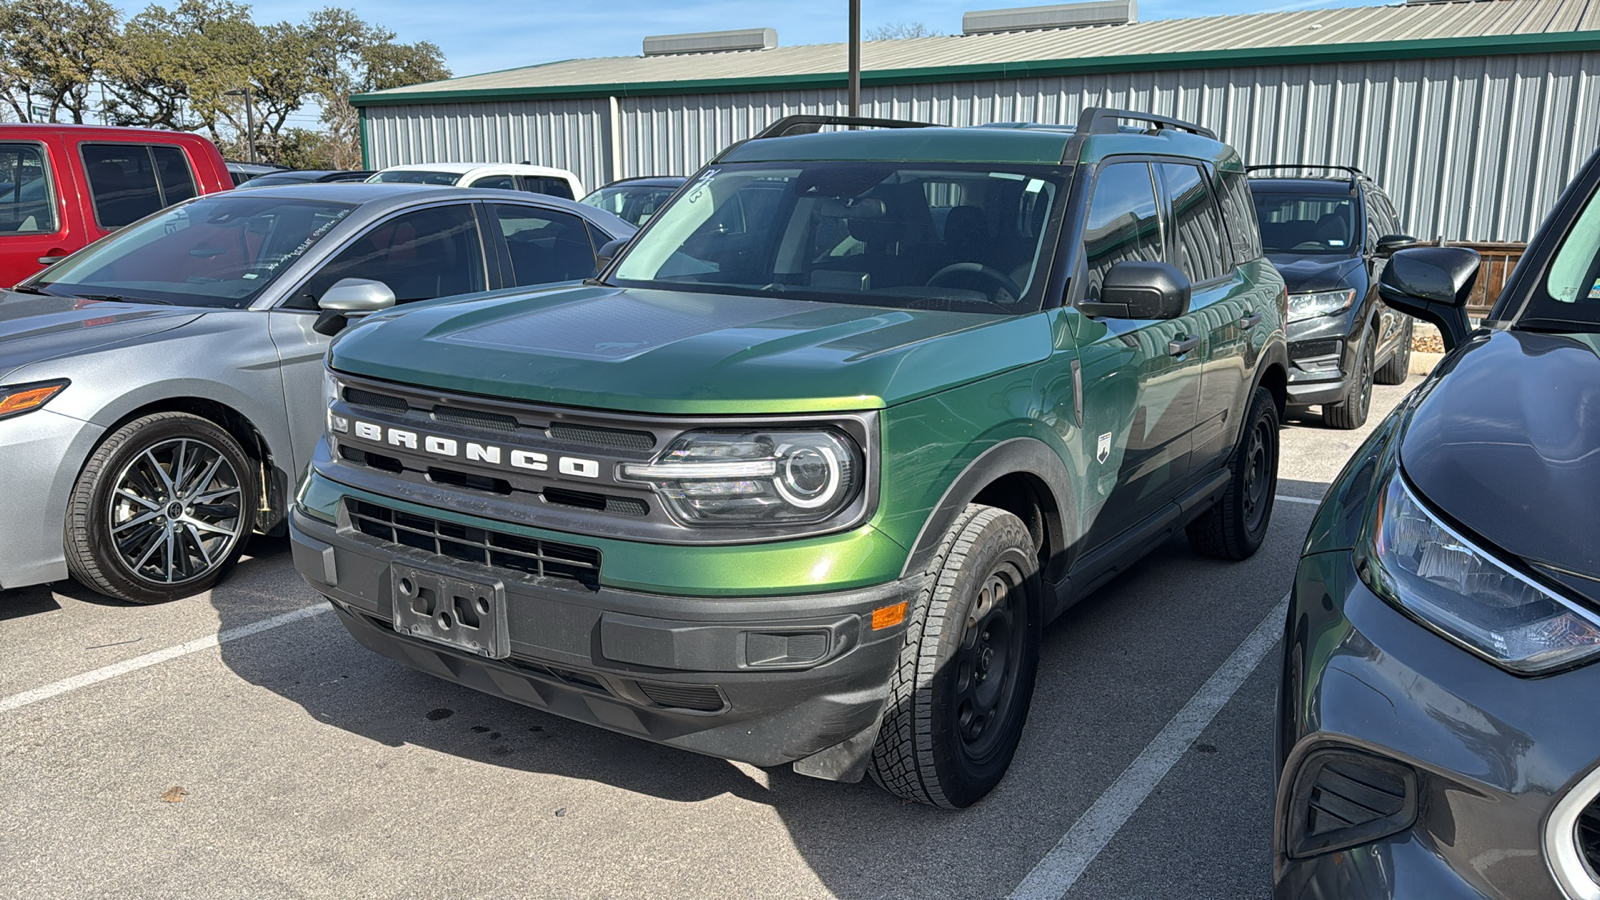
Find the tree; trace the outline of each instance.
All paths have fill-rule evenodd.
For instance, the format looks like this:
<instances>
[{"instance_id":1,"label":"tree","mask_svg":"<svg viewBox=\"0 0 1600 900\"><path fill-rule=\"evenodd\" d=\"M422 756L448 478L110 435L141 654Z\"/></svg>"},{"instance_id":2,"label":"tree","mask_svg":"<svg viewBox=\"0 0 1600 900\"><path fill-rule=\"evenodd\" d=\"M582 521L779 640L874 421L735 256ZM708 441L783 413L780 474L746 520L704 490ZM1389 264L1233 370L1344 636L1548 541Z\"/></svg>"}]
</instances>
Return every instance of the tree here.
<instances>
[{"instance_id":1,"label":"tree","mask_svg":"<svg viewBox=\"0 0 1600 900\"><path fill-rule=\"evenodd\" d=\"M36 121L32 106L42 106L48 111L41 117L53 122L64 110L74 123L82 123L91 107L90 88L114 55L121 26L121 15L107 0L11 0L0 5L0 88L20 121Z\"/></svg>"},{"instance_id":2,"label":"tree","mask_svg":"<svg viewBox=\"0 0 1600 900\"><path fill-rule=\"evenodd\" d=\"M921 22L897 22L879 26L869 30L863 36L864 41L896 40L937 36L942 36Z\"/></svg>"},{"instance_id":3,"label":"tree","mask_svg":"<svg viewBox=\"0 0 1600 900\"><path fill-rule=\"evenodd\" d=\"M312 13L307 26L312 36L312 84L322 109L322 119L329 129L330 141L339 168L354 168L361 163L358 110L349 102L351 95L449 78L440 47L428 42L397 44L395 32L366 23L349 10L329 7Z\"/></svg>"}]
</instances>

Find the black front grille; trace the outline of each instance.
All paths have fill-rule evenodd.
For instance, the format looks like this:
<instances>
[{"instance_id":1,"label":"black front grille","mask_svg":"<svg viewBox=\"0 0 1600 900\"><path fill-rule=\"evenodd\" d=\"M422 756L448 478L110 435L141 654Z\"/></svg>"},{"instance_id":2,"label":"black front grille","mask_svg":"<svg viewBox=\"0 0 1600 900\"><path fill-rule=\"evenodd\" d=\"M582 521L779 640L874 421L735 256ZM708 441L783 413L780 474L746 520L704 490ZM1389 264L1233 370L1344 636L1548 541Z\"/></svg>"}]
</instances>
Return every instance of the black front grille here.
<instances>
[{"instance_id":1,"label":"black front grille","mask_svg":"<svg viewBox=\"0 0 1600 900\"><path fill-rule=\"evenodd\" d=\"M644 451L652 449L655 445L655 437L649 432L605 428L565 423L552 423L548 429L548 435L553 439L568 442L617 449Z\"/></svg>"},{"instance_id":2,"label":"black front grille","mask_svg":"<svg viewBox=\"0 0 1600 900\"><path fill-rule=\"evenodd\" d=\"M455 559L518 571L566 585L578 584L593 591L598 588L601 554L592 548L526 537L465 525L392 509L363 501L349 500L347 509L352 525L362 533L386 542L407 546Z\"/></svg>"},{"instance_id":3,"label":"black front grille","mask_svg":"<svg viewBox=\"0 0 1600 900\"><path fill-rule=\"evenodd\" d=\"M1308 856L1375 840L1409 827L1416 817L1416 773L1407 765L1354 750L1330 750L1314 753L1304 762L1296 781L1290 830L1290 856Z\"/></svg>"},{"instance_id":4,"label":"black front grille","mask_svg":"<svg viewBox=\"0 0 1600 900\"><path fill-rule=\"evenodd\" d=\"M725 707L725 702L717 688L712 685L703 685L647 682L639 681L639 688L650 700L658 706L706 712L719 711Z\"/></svg>"},{"instance_id":5,"label":"black front grille","mask_svg":"<svg viewBox=\"0 0 1600 900\"><path fill-rule=\"evenodd\" d=\"M378 408L394 411L405 412L409 407L405 400L401 398L374 392L354 387L345 387L344 392L344 397L347 402L354 405Z\"/></svg>"},{"instance_id":6,"label":"black front grille","mask_svg":"<svg viewBox=\"0 0 1600 900\"><path fill-rule=\"evenodd\" d=\"M516 432L519 426L517 419L508 415L442 406L436 406L432 413L433 420L469 427L474 427L510 433Z\"/></svg>"}]
</instances>

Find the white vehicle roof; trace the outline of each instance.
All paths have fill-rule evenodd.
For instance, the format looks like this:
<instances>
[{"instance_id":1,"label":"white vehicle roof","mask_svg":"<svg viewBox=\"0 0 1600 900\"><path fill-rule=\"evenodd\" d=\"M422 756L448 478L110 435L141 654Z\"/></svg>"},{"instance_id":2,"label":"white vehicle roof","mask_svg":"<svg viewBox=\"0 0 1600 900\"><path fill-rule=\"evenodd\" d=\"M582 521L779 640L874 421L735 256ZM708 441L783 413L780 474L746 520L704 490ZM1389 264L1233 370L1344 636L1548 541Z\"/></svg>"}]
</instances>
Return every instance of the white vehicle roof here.
<instances>
[{"instance_id":1,"label":"white vehicle roof","mask_svg":"<svg viewBox=\"0 0 1600 900\"><path fill-rule=\"evenodd\" d=\"M560 178L570 183L577 198L585 194L581 181L569 170L552 167L528 164L457 162L439 162L390 166L380 170L373 176L392 171L414 171L445 172L459 175L458 183L465 183L472 179L488 175L509 174Z\"/></svg>"}]
</instances>

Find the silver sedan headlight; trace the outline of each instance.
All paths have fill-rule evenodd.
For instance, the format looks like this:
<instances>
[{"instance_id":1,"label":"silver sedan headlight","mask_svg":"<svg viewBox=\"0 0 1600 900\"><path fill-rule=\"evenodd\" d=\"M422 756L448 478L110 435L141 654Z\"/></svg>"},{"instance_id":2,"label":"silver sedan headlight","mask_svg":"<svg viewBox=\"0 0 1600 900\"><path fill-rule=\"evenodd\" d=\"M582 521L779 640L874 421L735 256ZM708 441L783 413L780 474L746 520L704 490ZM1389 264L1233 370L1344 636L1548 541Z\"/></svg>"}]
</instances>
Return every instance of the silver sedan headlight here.
<instances>
[{"instance_id":1,"label":"silver sedan headlight","mask_svg":"<svg viewBox=\"0 0 1600 900\"><path fill-rule=\"evenodd\" d=\"M1520 674L1533 675L1571 666L1600 654L1600 616L1561 597L1474 544L1424 508L1396 470L1386 486L1370 524L1362 579L1385 600L1454 642L1501 667Z\"/></svg>"},{"instance_id":2,"label":"silver sedan headlight","mask_svg":"<svg viewBox=\"0 0 1600 900\"><path fill-rule=\"evenodd\" d=\"M1344 290L1289 294L1287 319L1290 323L1340 312L1349 308L1354 301L1356 292L1350 288Z\"/></svg>"}]
</instances>

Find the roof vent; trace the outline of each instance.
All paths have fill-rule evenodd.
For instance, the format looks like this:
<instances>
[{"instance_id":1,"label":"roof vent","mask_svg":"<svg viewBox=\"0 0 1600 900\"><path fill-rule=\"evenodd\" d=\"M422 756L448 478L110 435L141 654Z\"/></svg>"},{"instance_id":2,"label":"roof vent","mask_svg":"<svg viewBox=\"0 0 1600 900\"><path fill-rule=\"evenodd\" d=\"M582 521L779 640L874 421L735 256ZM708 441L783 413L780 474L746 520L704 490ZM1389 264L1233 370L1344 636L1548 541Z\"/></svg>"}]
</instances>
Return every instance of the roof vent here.
<instances>
[{"instance_id":1,"label":"roof vent","mask_svg":"<svg viewBox=\"0 0 1600 900\"><path fill-rule=\"evenodd\" d=\"M1096 0L1087 2L1047 6L978 11L965 13L962 21L963 33L969 35L1002 32L1049 29L1073 28L1102 25L1129 24L1137 21L1137 0Z\"/></svg>"},{"instance_id":2,"label":"roof vent","mask_svg":"<svg viewBox=\"0 0 1600 900\"><path fill-rule=\"evenodd\" d=\"M777 30L771 28L748 29L645 37L643 41L643 55L650 56L773 49L778 46Z\"/></svg>"}]
</instances>

